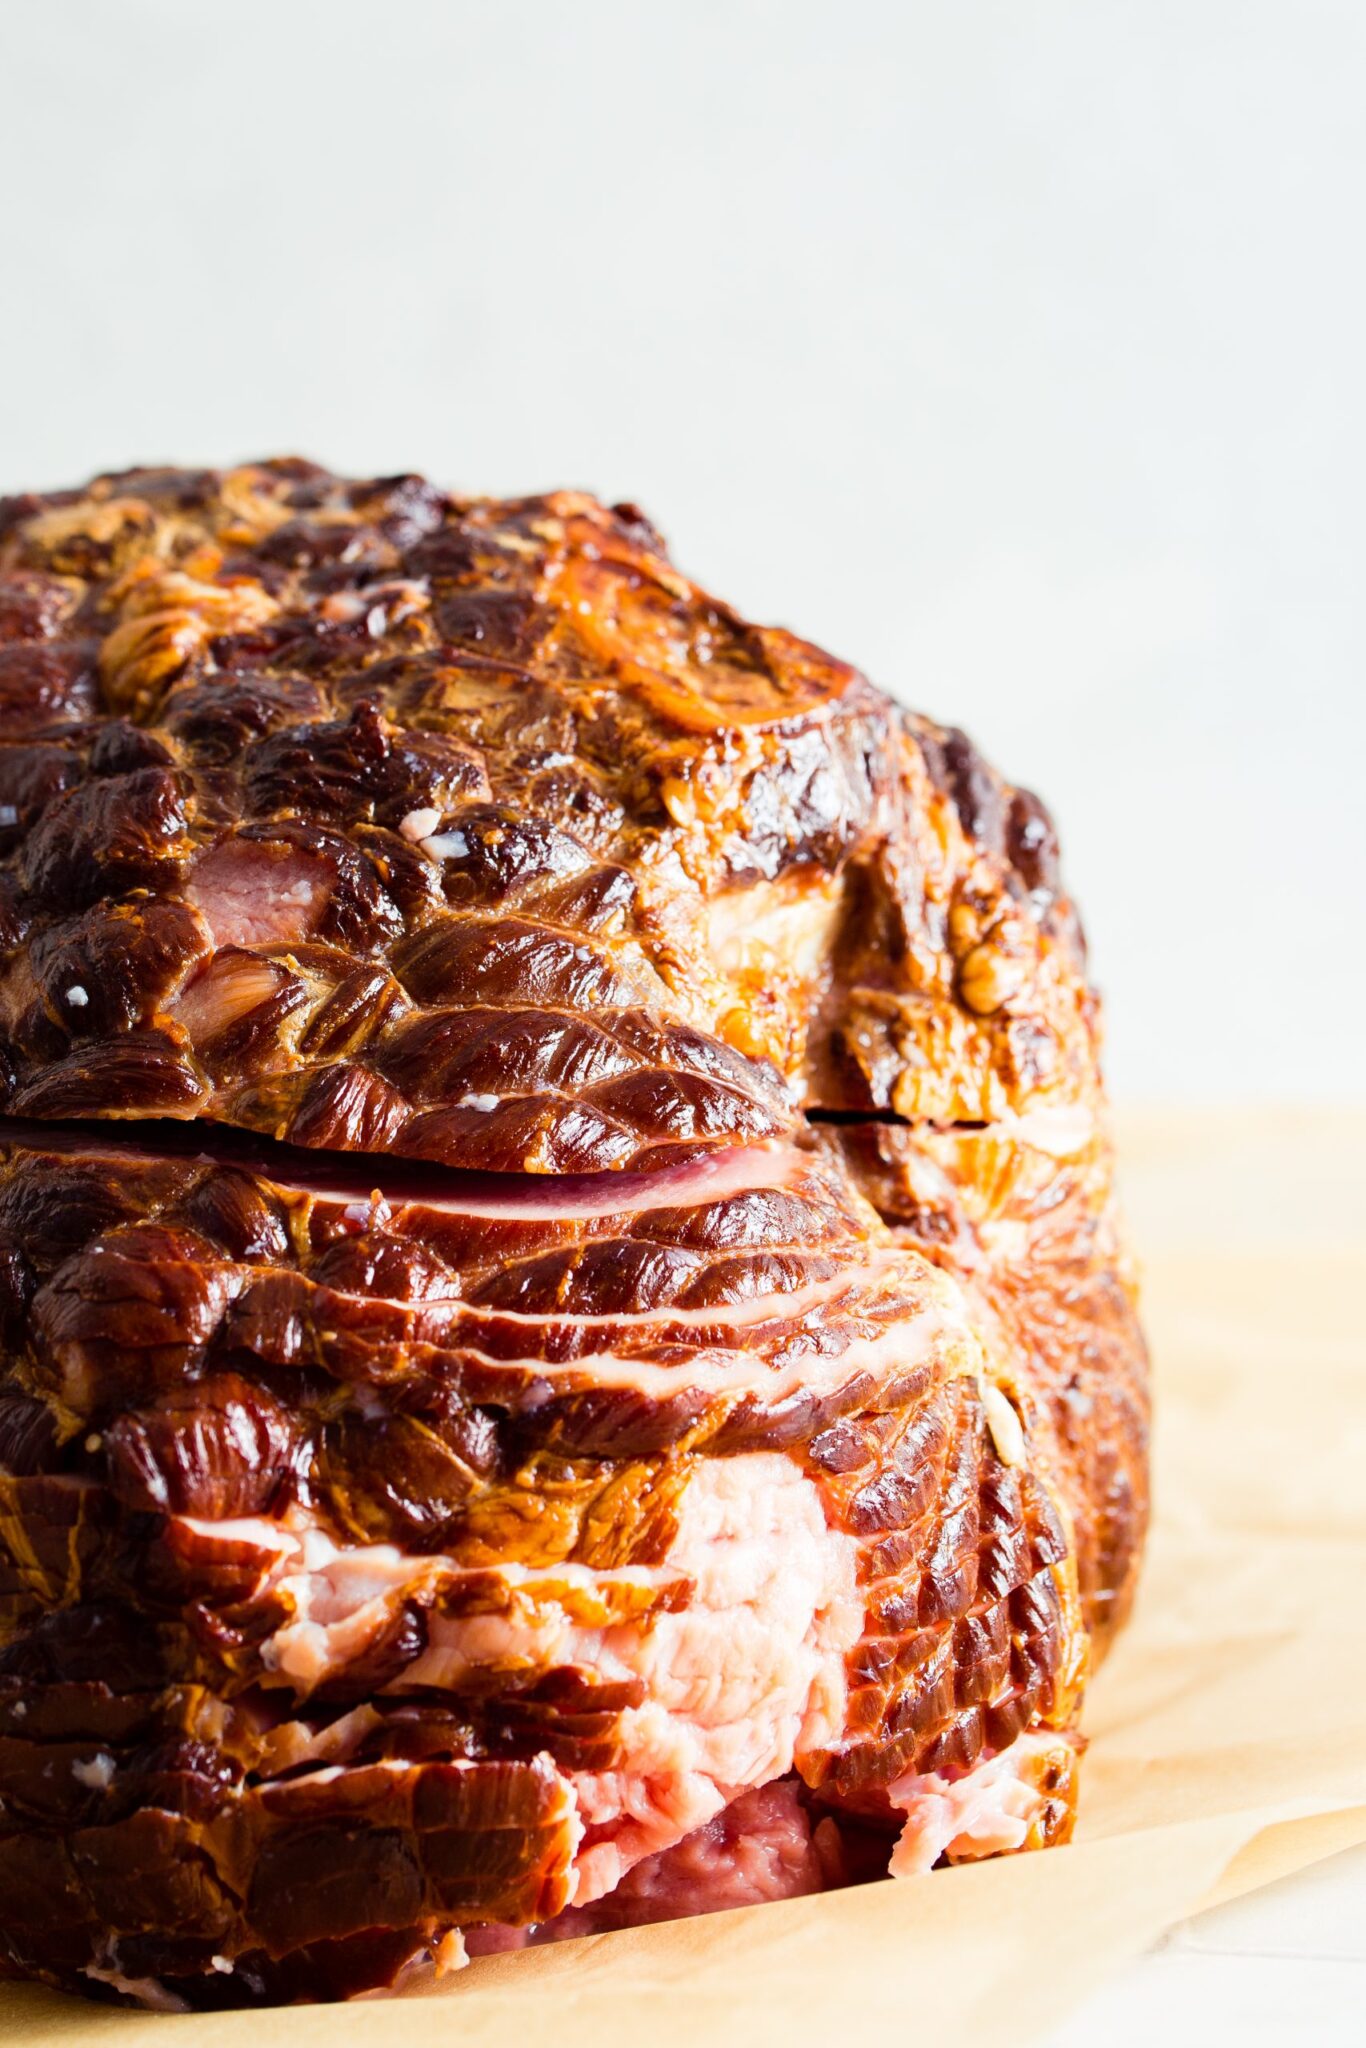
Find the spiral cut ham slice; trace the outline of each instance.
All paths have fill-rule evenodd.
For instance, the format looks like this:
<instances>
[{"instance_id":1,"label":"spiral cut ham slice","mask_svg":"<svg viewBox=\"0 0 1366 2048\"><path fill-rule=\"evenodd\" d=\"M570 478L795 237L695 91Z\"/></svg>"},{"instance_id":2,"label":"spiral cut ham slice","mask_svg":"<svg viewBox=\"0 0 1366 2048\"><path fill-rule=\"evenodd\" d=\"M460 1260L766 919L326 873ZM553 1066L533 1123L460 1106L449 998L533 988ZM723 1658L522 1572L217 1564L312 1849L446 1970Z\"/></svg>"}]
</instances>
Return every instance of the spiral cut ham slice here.
<instances>
[{"instance_id":1,"label":"spiral cut ham slice","mask_svg":"<svg viewBox=\"0 0 1366 2048\"><path fill-rule=\"evenodd\" d=\"M790 1148L622 1188L616 1203L498 1204L481 1191L370 1201L189 1151L179 1158L96 1137L39 1143L31 1127L10 1134L0 1166L0 1222L31 1277L22 1368L0 1406L7 1649L9 1810L24 1823L0 1842L0 1901L14 1907L12 1945L30 1939L20 1876L40 1843L71 1903L65 1944L102 1942L95 1967L193 2001L331 1983L333 1944L364 1944L398 1897L410 1948L383 1947L389 1973L439 1939L440 1925L585 1927L642 1864L633 1898L667 1896L658 1861L768 1785L804 1782L822 1815L889 1843L906 1770L967 1772L1043 1713L1064 1727L1074 1707L1081 1645L1066 1540L1043 1473L1002 1462L992 1435L993 1366L948 1277L886 1240L829 1151ZM134 1615L145 1635L127 1673L142 1697L134 1714L104 1658L79 1695L62 1801L27 1791L53 1757L32 1706L70 1702L74 1642ZM139 1892L136 1923L115 1925L104 1869L144 1854L183 1870L190 1850L204 1887L167 1937L170 1893ZM774 1884L842 1867L832 1849L823 1861L776 1853ZM265 1903L305 1888L307 1921ZM500 1834L486 1814L515 1795L518 1820Z\"/></svg>"},{"instance_id":2,"label":"spiral cut ham slice","mask_svg":"<svg viewBox=\"0 0 1366 2048\"><path fill-rule=\"evenodd\" d=\"M1072 1828L1082 1680L1129 1601L1147 1501L1144 1356L1110 1190L1093 995L1043 807L993 774L961 735L899 710L854 671L786 633L751 626L680 577L640 513L570 493L508 502L451 499L415 477L349 483L291 460L221 474L138 471L71 494L0 501L0 1971L173 2010L368 1994L485 1953L1051 1844Z\"/></svg>"}]
</instances>

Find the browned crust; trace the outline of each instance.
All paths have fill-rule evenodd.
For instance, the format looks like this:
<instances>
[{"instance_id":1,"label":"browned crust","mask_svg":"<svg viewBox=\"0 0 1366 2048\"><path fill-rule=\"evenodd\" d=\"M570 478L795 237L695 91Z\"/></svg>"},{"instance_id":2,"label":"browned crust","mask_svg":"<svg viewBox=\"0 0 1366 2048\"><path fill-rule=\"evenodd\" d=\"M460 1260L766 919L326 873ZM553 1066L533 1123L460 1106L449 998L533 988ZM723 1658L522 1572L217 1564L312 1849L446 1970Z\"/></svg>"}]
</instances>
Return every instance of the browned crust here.
<instances>
[{"instance_id":1,"label":"browned crust","mask_svg":"<svg viewBox=\"0 0 1366 2048\"><path fill-rule=\"evenodd\" d=\"M414 478L352 484L288 461L214 475L135 471L56 498L8 500L0 523L0 930L9 1109L22 1115L210 1115L301 1142L553 1172L630 1165L783 1127L782 1075L814 1104L952 1121L1095 1093L1095 1012L1046 814L987 770L962 737L901 713L852 670L784 632L750 626L677 574L638 515L570 493L510 502L452 500ZM308 932L275 940L216 934L205 904L238 871L264 900L305 874L325 899ZM224 1007L185 999L234 976L253 998ZM431 815L446 857L436 860L400 828Z\"/></svg>"},{"instance_id":2,"label":"browned crust","mask_svg":"<svg viewBox=\"0 0 1366 2048\"><path fill-rule=\"evenodd\" d=\"M421 1944L460 1919L534 1920L559 1904L569 1827L551 1767L607 1764L626 1699L552 1671L500 1695L422 1703L399 1729L387 1706L335 1789L303 1794L271 1780L280 1738L251 1548L186 1524L275 1511L301 1488L341 1541L394 1541L478 1568L430 1600L497 1599L499 1567L657 1565L696 1459L780 1447L815 1480L832 1524L858 1538L867 1626L850 1659L846 1742L798 1759L814 1798L883 1823L899 1773L962 1769L1024 1728L1057 1731L1031 1847L1066 1838L1075 1804L1072 1742L1085 1664L1127 1611L1146 1517L1146 1369L1103 1133L1098 1011L1047 813L985 765L962 734L900 709L856 672L786 632L751 625L677 573L643 515L571 492L511 501L457 499L412 476L352 482L289 459L220 472L134 470L75 491L0 501L0 1111L13 1120L0 1151L0 1787L0 1964L69 1983L117 1927L123 1965L223 1998L212 1955L241 1960L234 1996L338 1995L390 1980ZM231 1124L317 1151L479 1168L507 1175L653 1171L740 1145L805 1148L804 1195L728 1213L465 1230L417 1200L359 1226L336 1203L283 1186L261 1155L211 1169L136 1124L165 1117ZM731 1400L690 1384L687 1310L726 1315L760 1285L777 1303L758 1352L830 1358L854 1329L914 1328L927 1303L952 1303L975 1361L934 1346L881 1386L851 1375ZM410 1603L309 1716L372 1702L420 1650L427 1611ZM637 1390L574 1381L574 1312L623 1317L614 1341L652 1374ZM61 1810L44 1808L44 1766L65 1740L97 1741L119 1760L113 1807L78 1775ZM880 1285L812 1318L781 1311L811 1276L851 1271L875 1249ZM542 1316L556 1378L499 1359L498 1315ZM124 1118L131 1155L71 1136L44 1149L41 1120Z\"/></svg>"}]
</instances>

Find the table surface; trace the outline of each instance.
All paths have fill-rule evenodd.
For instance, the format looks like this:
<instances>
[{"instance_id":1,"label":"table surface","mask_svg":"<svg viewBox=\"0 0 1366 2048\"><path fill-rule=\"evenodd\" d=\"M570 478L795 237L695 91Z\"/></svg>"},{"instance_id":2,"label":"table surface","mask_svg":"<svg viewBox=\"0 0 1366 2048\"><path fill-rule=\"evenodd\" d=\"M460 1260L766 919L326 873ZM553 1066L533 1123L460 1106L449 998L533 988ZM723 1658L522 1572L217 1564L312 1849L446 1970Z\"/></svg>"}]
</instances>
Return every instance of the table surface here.
<instances>
[{"instance_id":1,"label":"table surface","mask_svg":"<svg viewBox=\"0 0 1366 2048\"><path fill-rule=\"evenodd\" d=\"M1172 1929L1153 1950L1099 1992L1048 2038L1047 2048L1149 2048L1155 2040L1180 2048L1189 2043L1236 2039L1242 2048L1289 2048L1289 2044L1359 2039L1366 2010L1366 1847L1342 1854Z\"/></svg>"},{"instance_id":2,"label":"table surface","mask_svg":"<svg viewBox=\"0 0 1366 2048\"><path fill-rule=\"evenodd\" d=\"M1360 2039L1366 2024L1366 1847L1342 1853L1271 1886L1180 1924L1048 2037L1047 2048L1148 2048L1155 2039L1176 2048L1234 2037L1242 2048L1297 2048L1301 2042ZM1366 1242L1366 1113L1259 1109L1190 1119L1200 1143L1175 1203L1170 1165L1181 1118L1169 1110L1125 1113L1118 1118L1122 1187L1139 1255L1153 1257L1195 1239L1249 1249L1274 1232L1276 1254L1294 1255L1296 1203L1278 1204L1271 1224L1261 1160L1269 1137L1288 1136L1315 1157L1314 1199L1300 1210L1303 1232L1320 1249L1325 1210L1343 1241Z\"/></svg>"}]
</instances>

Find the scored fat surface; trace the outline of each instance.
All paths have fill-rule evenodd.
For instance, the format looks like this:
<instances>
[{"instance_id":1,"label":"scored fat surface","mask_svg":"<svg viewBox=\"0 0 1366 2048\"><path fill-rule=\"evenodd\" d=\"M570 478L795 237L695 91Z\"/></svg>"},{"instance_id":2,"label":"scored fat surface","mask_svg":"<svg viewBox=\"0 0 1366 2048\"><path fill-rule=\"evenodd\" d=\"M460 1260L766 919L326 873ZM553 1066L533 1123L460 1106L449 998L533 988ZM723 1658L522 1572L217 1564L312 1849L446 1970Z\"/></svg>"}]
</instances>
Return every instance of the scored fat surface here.
<instances>
[{"instance_id":1,"label":"scored fat surface","mask_svg":"<svg viewBox=\"0 0 1366 2048\"><path fill-rule=\"evenodd\" d=\"M0 1968L171 2007L356 1994L476 1951L802 1890L1064 1839L1072 1821L1081 1683L1129 1603L1146 1514L1146 1386L1131 1274L1116 1225L1097 1059L1098 1011L1047 813L992 772L961 735L897 708L854 671L787 633L752 626L678 575L643 516L572 492L512 501L453 499L414 477L349 482L292 460L222 472L136 471L0 511Z\"/></svg>"}]
</instances>

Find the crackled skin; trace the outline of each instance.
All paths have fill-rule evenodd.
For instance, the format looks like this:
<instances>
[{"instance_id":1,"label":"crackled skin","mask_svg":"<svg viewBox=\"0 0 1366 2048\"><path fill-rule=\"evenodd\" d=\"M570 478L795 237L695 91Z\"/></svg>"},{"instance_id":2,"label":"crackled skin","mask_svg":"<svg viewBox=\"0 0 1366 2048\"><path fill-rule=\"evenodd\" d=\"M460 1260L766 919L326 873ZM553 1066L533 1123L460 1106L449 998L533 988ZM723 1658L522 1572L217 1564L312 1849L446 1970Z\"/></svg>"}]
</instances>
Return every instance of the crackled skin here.
<instances>
[{"instance_id":1,"label":"crackled skin","mask_svg":"<svg viewBox=\"0 0 1366 2048\"><path fill-rule=\"evenodd\" d=\"M783 1076L815 1105L953 1120L1094 1095L1094 1015L1048 821L1034 799L1001 786L962 739L899 711L853 671L786 633L750 626L679 577L641 516L569 493L512 502L451 500L414 478L348 485L300 463L211 475L136 471L76 493L0 504L0 927L7 1108L25 1116L209 1115L315 1147L384 1151L511 1170L568 1172L656 1163L681 1149L772 1136L791 1118Z\"/></svg>"},{"instance_id":2,"label":"crackled skin","mask_svg":"<svg viewBox=\"0 0 1366 2048\"><path fill-rule=\"evenodd\" d=\"M727 1823L679 1824L617 1895L573 1905L584 1777L624 1769L645 1682L583 1644L652 1641L699 1597L675 1550L701 1479L729 1458L799 1477L854 1571L859 1620L838 1658L842 1723L810 1719L773 1796L807 1831L772 1862L807 1887L891 1840L911 1784L951 1785L1019 1744L1035 1799L1022 1846L1066 1838L1083 1668L1126 1611L1147 1513L1144 1348L1113 1208L1097 1061L1098 1013L1045 811L990 771L962 735L900 710L855 672L786 633L752 626L681 578L640 513L569 493L509 502L453 499L413 476L352 483L292 460L225 472L133 471L77 491L0 502L0 1967L111 1996L145 1981L193 2005L350 1994L389 1983L459 1929L618 1925L719 1851ZM379 1560L389 1588L310 1665L298 1563L307 1542L322 1559ZM525 1653L441 1664L438 1646L494 1638L505 1621Z\"/></svg>"},{"instance_id":3,"label":"crackled skin","mask_svg":"<svg viewBox=\"0 0 1366 2048\"><path fill-rule=\"evenodd\" d=\"M1058 1151L1025 1142L1017 1127L933 1130L874 1124L842 1129L838 1138L857 1183L903 1245L914 1246L963 1285L988 1348L1005 1370L1012 1359L1034 1398L1049 1414L1064 1496L1072 1506L1080 1588L1094 1655L1102 1655L1132 1604L1148 1509L1148 1403L1146 1354L1137 1314L1135 1273L1120 1236L1112 1193L1113 1154L1103 1128L1087 1121Z\"/></svg>"}]
</instances>

